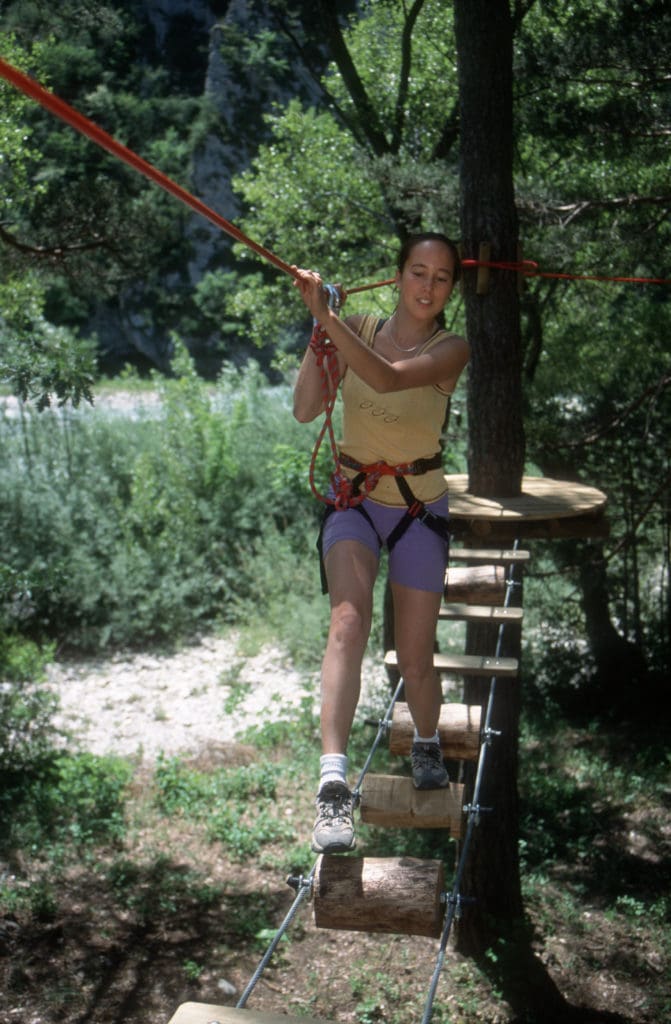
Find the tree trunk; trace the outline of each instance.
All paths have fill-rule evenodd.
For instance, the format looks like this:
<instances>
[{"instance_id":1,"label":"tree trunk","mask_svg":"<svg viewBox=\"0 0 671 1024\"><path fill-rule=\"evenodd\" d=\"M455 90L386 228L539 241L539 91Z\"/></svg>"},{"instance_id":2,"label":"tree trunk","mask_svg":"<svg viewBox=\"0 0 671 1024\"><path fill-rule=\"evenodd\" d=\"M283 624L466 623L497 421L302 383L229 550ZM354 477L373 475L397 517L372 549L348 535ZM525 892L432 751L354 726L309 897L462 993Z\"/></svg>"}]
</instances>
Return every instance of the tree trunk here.
<instances>
[{"instance_id":1,"label":"tree trunk","mask_svg":"<svg viewBox=\"0 0 671 1024\"><path fill-rule=\"evenodd\" d=\"M512 20L507 0L455 0L455 25L459 71L461 167L461 223L463 256L478 259L482 243L489 243L491 261L516 261L518 241L512 170L513 135L512 112ZM468 334L471 350L468 387L469 434L469 490L487 498L519 495L524 464L521 341L517 273L491 268L485 293L476 294L476 270L467 270L463 278ZM510 935L523 917L517 848L519 822L517 792L517 763L520 696L518 680L499 680L497 687L493 727L501 732L489 748L485 783L479 804L491 807L475 830L464 874L464 896L476 898L456 928L459 951L479 957L503 934ZM495 652L496 629L468 626L467 652L482 654ZM465 680L464 700L469 704L486 704L489 681ZM520 657L520 636L508 630L506 655Z\"/></svg>"},{"instance_id":2,"label":"tree trunk","mask_svg":"<svg viewBox=\"0 0 671 1024\"><path fill-rule=\"evenodd\" d=\"M455 0L455 24L459 70L461 170L460 176L462 245L464 258L478 258L482 243L489 243L491 261L516 261L518 249L518 230L512 174L513 135L512 112L512 22L507 0ZM524 444L522 388L522 356L517 275L514 271L491 269L486 293L476 294L477 270L469 270L463 275L468 338L471 346L468 397L469 431L469 489L477 495L499 497L519 495L524 465Z\"/></svg>"},{"instance_id":3,"label":"tree trunk","mask_svg":"<svg viewBox=\"0 0 671 1024\"><path fill-rule=\"evenodd\" d=\"M606 564L602 544L585 545L581 546L583 554L579 566L579 578L586 629L596 668L596 675L585 692L580 693L580 703L583 714L609 715L622 720L634 719L641 710L640 693L643 686L650 686L648 667L641 647L621 635L616 628L611 617Z\"/></svg>"}]
</instances>

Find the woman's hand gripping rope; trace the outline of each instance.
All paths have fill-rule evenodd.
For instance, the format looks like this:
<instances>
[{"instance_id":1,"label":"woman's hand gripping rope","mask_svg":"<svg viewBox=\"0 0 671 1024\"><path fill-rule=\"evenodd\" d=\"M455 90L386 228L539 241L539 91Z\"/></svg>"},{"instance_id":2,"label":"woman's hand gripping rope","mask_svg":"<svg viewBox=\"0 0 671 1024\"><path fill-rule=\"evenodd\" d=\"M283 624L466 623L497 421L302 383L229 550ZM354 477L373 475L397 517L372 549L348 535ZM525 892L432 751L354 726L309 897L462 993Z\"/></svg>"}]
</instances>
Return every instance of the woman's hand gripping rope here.
<instances>
[{"instance_id":1,"label":"woman's hand gripping rope","mask_svg":"<svg viewBox=\"0 0 671 1024\"><path fill-rule=\"evenodd\" d=\"M310 462L309 479L312 492L317 499L325 503L331 504L333 500L327 498L318 491L315 482L315 470L317 457L324 435L328 432L331 451L336 470L333 475L332 482L337 494L342 488L338 471L339 455L332 425L332 412L336 399L340 373L336 348L329 338L320 321L332 309L337 315L347 296L339 285L323 284L320 274L310 271L302 271L292 267L296 271L295 286L299 288L303 300L313 316L313 329L309 345L314 354L317 366L320 370L324 412L324 421L315 444ZM345 486L350 482L343 479Z\"/></svg>"}]
</instances>

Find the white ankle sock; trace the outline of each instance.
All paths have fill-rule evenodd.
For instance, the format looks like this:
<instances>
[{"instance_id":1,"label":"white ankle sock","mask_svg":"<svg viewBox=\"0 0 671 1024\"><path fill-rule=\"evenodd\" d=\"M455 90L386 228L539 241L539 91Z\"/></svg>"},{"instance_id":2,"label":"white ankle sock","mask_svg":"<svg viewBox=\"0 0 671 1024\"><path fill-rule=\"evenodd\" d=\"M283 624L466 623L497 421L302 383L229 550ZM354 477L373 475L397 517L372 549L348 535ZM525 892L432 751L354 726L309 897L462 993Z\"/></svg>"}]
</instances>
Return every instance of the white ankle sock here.
<instances>
[{"instance_id":1,"label":"white ankle sock","mask_svg":"<svg viewBox=\"0 0 671 1024\"><path fill-rule=\"evenodd\" d=\"M433 736L429 737L421 737L418 733L416 728L414 731L414 742L428 744L432 743L439 744L440 742L439 734L437 730Z\"/></svg>"},{"instance_id":2,"label":"white ankle sock","mask_svg":"<svg viewBox=\"0 0 671 1024\"><path fill-rule=\"evenodd\" d=\"M325 783L334 782L341 782L347 785L348 756L343 754L327 754L320 757L320 777L319 790Z\"/></svg>"}]
</instances>

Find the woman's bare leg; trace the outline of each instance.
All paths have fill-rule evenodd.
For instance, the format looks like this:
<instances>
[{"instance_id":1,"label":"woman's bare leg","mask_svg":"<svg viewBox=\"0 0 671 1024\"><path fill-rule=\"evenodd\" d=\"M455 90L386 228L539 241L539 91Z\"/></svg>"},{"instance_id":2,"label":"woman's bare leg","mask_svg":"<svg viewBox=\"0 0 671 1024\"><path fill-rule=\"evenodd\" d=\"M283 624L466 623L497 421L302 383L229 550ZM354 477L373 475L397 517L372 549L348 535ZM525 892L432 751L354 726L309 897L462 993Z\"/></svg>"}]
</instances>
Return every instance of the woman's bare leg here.
<instances>
[{"instance_id":1,"label":"woman's bare leg","mask_svg":"<svg viewBox=\"0 0 671 1024\"><path fill-rule=\"evenodd\" d=\"M325 561L331 607L329 634L322 664L321 691L321 718L322 750L324 754L345 753L360 693L361 667L371 626L373 601L373 589L378 567L378 559L368 548L356 541L344 540L337 542L328 552Z\"/></svg>"},{"instance_id":2,"label":"woman's bare leg","mask_svg":"<svg viewBox=\"0 0 671 1024\"><path fill-rule=\"evenodd\" d=\"M433 666L433 657L438 616L442 594L419 590L392 583L395 641L399 671L403 679L407 702L418 734L423 737L433 737L437 727L442 699L442 692L439 676Z\"/></svg>"}]
</instances>

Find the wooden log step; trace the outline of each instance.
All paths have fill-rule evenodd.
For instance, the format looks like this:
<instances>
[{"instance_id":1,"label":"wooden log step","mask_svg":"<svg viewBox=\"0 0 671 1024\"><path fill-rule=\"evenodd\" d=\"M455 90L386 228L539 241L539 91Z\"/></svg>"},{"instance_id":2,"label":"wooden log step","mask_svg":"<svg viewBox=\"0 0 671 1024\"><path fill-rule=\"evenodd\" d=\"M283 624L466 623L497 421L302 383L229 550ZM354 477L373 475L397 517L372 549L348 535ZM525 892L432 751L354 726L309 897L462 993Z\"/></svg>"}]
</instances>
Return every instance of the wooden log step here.
<instances>
[{"instance_id":1,"label":"wooden log step","mask_svg":"<svg viewBox=\"0 0 671 1024\"><path fill-rule=\"evenodd\" d=\"M321 855L316 863L313 890L314 919L317 927L346 930L427 936L437 938L441 935L444 906L441 897L444 890L444 870L441 861L410 858L363 858Z\"/></svg>"},{"instance_id":2,"label":"wooden log step","mask_svg":"<svg viewBox=\"0 0 671 1024\"><path fill-rule=\"evenodd\" d=\"M485 565L483 566L449 566L445 576L445 599L451 602L460 602L472 604L502 605L505 599L506 587L506 577L504 565Z\"/></svg>"},{"instance_id":3,"label":"wooden log step","mask_svg":"<svg viewBox=\"0 0 671 1024\"><path fill-rule=\"evenodd\" d=\"M440 742L444 758L448 760L476 760L479 750L482 710L479 705L468 705L461 703L446 703L441 706L438 727ZM407 703L398 701L393 706L389 748L392 755L406 757L410 755L414 733L414 726Z\"/></svg>"},{"instance_id":4,"label":"wooden log step","mask_svg":"<svg viewBox=\"0 0 671 1024\"><path fill-rule=\"evenodd\" d=\"M439 619L445 621L453 621L476 622L484 623L489 621L496 624L507 623L517 625L521 624L523 617L523 608L514 606L508 607L498 606L469 604L464 602L444 602L441 606L439 613Z\"/></svg>"},{"instance_id":5,"label":"wooden log step","mask_svg":"<svg viewBox=\"0 0 671 1024\"><path fill-rule=\"evenodd\" d=\"M450 547L450 560L466 561L477 563L507 564L528 562L530 556L530 551L519 549L488 549L462 548Z\"/></svg>"},{"instance_id":6,"label":"wooden log step","mask_svg":"<svg viewBox=\"0 0 671 1024\"><path fill-rule=\"evenodd\" d=\"M420 791L415 788L410 777L366 774L362 784L359 809L363 823L391 828L448 829L452 838L458 839L463 836L464 816L462 811L463 797L463 785L454 782L442 789Z\"/></svg>"},{"instance_id":7,"label":"wooden log step","mask_svg":"<svg viewBox=\"0 0 671 1024\"><path fill-rule=\"evenodd\" d=\"M294 1022L302 1024L329 1024L323 1019L302 1016L298 1017L274 1013L258 1012L226 1006L193 1002L185 1002L179 1008L167 1024L290 1024Z\"/></svg>"},{"instance_id":8,"label":"wooden log step","mask_svg":"<svg viewBox=\"0 0 671 1024\"><path fill-rule=\"evenodd\" d=\"M433 656L434 667L441 673L465 676L481 676L514 677L518 672L518 660L513 658L491 657L476 655L458 655L439 652L435 652ZM387 651L384 660L386 667L398 668L396 651Z\"/></svg>"}]
</instances>

